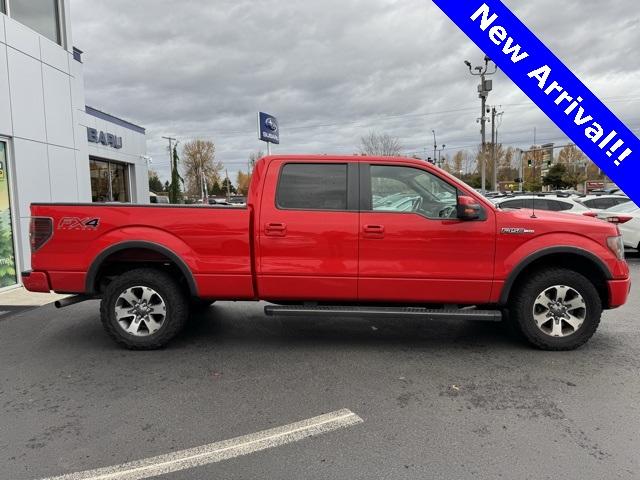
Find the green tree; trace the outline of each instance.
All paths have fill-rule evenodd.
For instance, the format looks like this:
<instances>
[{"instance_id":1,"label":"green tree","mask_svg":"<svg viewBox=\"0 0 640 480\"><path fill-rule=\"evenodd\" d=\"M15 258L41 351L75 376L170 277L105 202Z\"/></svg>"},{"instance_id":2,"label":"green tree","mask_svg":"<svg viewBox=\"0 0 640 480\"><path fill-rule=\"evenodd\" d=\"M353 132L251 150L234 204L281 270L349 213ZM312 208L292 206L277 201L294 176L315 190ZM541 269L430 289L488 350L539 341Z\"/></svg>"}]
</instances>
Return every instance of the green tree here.
<instances>
[{"instance_id":1,"label":"green tree","mask_svg":"<svg viewBox=\"0 0 640 480\"><path fill-rule=\"evenodd\" d=\"M150 191L155 193L159 193L163 191L163 185L159 178L158 174L157 172L153 170L149 170L148 174L149 176L149 189Z\"/></svg>"},{"instance_id":2,"label":"green tree","mask_svg":"<svg viewBox=\"0 0 640 480\"><path fill-rule=\"evenodd\" d=\"M166 181L164 185L164 187L163 191L165 192L169 192L170 186L170 182L168 181Z\"/></svg>"},{"instance_id":3,"label":"green tree","mask_svg":"<svg viewBox=\"0 0 640 480\"><path fill-rule=\"evenodd\" d=\"M182 199L182 190L181 185L184 181L179 173L179 157L177 151L177 145L173 150L173 154L171 176L171 182L168 193L170 199L170 203L175 204L181 203Z\"/></svg>"},{"instance_id":4,"label":"green tree","mask_svg":"<svg viewBox=\"0 0 640 480\"><path fill-rule=\"evenodd\" d=\"M567 185L565 181L565 177L567 174L567 170L565 164L557 163L551 167L548 172L543 178L543 185L553 187L551 188L556 190L565 188Z\"/></svg>"},{"instance_id":5,"label":"green tree","mask_svg":"<svg viewBox=\"0 0 640 480\"><path fill-rule=\"evenodd\" d=\"M222 188L219 181L214 179L213 183L208 183L207 187L208 191L209 194L212 195L217 196L226 195L226 192L223 192Z\"/></svg>"},{"instance_id":6,"label":"green tree","mask_svg":"<svg viewBox=\"0 0 640 480\"><path fill-rule=\"evenodd\" d=\"M225 178L222 183L221 187L222 193L226 195L228 192L233 195L237 193L237 191L235 187L231 181L227 178Z\"/></svg>"}]
</instances>

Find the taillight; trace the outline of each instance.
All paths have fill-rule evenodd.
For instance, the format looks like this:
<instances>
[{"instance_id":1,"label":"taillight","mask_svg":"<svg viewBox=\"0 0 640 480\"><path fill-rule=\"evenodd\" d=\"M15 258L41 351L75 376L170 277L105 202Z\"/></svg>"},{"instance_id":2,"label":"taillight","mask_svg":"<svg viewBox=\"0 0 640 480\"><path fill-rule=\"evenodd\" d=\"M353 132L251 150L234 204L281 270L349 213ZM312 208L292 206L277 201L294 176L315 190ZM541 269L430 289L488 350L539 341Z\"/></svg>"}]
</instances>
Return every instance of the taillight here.
<instances>
[{"instance_id":1,"label":"taillight","mask_svg":"<svg viewBox=\"0 0 640 480\"><path fill-rule=\"evenodd\" d=\"M610 223L617 224L623 224L633 219L633 217L624 215L617 215L613 216L609 216L604 219Z\"/></svg>"},{"instance_id":2,"label":"taillight","mask_svg":"<svg viewBox=\"0 0 640 480\"><path fill-rule=\"evenodd\" d=\"M31 217L30 226L30 240L31 252L34 253L44 246L52 236L53 232L53 222L51 218L45 217Z\"/></svg>"},{"instance_id":3,"label":"taillight","mask_svg":"<svg viewBox=\"0 0 640 480\"><path fill-rule=\"evenodd\" d=\"M586 212L585 211L582 215L589 217L596 218L598 217L597 213L590 211Z\"/></svg>"}]
</instances>

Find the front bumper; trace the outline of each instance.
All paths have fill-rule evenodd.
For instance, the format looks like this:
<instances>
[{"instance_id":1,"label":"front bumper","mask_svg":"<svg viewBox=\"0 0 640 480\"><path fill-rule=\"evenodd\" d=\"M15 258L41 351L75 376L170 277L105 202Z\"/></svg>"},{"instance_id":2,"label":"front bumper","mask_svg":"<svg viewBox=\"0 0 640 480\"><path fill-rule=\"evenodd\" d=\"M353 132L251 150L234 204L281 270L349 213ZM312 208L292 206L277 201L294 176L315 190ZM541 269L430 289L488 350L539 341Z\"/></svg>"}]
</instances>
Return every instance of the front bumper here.
<instances>
[{"instance_id":1,"label":"front bumper","mask_svg":"<svg viewBox=\"0 0 640 480\"><path fill-rule=\"evenodd\" d=\"M631 286L631 277L621 280L608 280L609 304L609 308L613 309L619 307L623 305L627 302L630 292Z\"/></svg>"},{"instance_id":2,"label":"front bumper","mask_svg":"<svg viewBox=\"0 0 640 480\"><path fill-rule=\"evenodd\" d=\"M27 271L21 273L22 282L24 286L27 290L32 292L47 293L51 290L48 277L45 272L39 272Z\"/></svg>"}]
</instances>

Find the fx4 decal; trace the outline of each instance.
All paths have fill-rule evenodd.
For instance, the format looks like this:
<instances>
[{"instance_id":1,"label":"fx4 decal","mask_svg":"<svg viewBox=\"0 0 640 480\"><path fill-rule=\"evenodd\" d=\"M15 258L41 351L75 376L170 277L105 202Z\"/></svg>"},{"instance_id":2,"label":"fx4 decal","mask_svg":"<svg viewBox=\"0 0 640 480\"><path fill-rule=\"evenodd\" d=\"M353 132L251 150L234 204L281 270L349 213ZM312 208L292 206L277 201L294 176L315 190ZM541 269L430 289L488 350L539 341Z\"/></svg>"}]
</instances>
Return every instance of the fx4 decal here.
<instances>
[{"instance_id":1,"label":"fx4 decal","mask_svg":"<svg viewBox=\"0 0 640 480\"><path fill-rule=\"evenodd\" d=\"M502 228L501 233L504 234L531 234L535 233L535 230L528 229L522 228L517 228L510 227L506 228Z\"/></svg>"},{"instance_id":2,"label":"fx4 decal","mask_svg":"<svg viewBox=\"0 0 640 480\"><path fill-rule=\"evenodd\" d=\"M95 230L99 227L100 219L95 217L80 218L76 217L62 217L58 225L58 230Z\"/></svg>"}]
</instances>

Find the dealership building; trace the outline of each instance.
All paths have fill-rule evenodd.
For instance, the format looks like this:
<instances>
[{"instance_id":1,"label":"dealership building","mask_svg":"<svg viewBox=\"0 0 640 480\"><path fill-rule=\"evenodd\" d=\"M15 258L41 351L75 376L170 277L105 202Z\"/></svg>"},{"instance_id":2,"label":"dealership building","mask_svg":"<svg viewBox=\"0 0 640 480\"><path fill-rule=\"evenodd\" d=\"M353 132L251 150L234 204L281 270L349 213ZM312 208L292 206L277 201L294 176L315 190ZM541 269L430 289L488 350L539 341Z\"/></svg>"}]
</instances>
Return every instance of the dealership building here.
<instances>
[{"instance_id":1,"label":"dealership building","mask_svg":"<svg viewBox=\"0 0 640 480\"><path fill-rule=\"evenodd\" d=\"M30 269L29 234L29 205L33 202L124 202L149 203L145 129L85 104L82 52L73 47L70 24L69 0L0 0L0 289L12 287L20 282L19 271Z\"/></svg>"}]
</instances>

